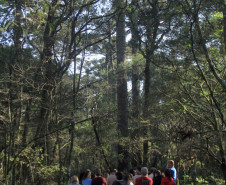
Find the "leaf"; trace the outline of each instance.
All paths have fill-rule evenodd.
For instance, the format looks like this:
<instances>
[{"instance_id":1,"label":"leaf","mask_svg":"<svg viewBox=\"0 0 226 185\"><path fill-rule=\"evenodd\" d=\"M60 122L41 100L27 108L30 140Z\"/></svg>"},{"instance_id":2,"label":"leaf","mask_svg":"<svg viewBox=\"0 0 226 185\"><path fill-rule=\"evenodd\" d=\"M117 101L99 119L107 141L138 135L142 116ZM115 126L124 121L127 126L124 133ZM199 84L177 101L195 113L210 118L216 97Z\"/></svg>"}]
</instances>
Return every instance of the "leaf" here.
<instances>
[{"instance_id":1,"label":"leaf","mask_svg":"<svg viewBox=\"0 0 226 185\"><path fill-rule=\"evenodd\" d=\"M49 23L49 28L51 33L53 31L54 27L52 23Z\"/></svg>"},{"instance_id":2,"label":"leaf","mask_svg":"<svg viewBox=\"0 0 226 185\"><path fill-rule=\"evenodd\" d=\"M47 11L45 10L48 9L49 6L46 2L43 7L43 12Z\"/></svg>"}]
</instances>

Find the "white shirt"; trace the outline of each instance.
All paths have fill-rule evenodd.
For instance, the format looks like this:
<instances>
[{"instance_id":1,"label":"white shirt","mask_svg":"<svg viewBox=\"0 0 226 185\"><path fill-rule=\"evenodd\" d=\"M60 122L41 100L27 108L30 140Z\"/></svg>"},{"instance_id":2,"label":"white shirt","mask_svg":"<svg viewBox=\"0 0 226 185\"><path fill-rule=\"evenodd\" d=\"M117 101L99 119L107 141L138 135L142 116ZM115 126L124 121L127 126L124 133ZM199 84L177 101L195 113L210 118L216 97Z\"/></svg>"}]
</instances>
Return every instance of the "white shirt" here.
<instances>
[{"instance_id":1,"label":"white shirt","mask_svg":"<svg viewBox=\"0 0 226 185\"><path fill-rule=\"evenodd\" d=\"M148 177L152 178L152 180L154 176L152 172Z\"/></svg>"}]
</instances>

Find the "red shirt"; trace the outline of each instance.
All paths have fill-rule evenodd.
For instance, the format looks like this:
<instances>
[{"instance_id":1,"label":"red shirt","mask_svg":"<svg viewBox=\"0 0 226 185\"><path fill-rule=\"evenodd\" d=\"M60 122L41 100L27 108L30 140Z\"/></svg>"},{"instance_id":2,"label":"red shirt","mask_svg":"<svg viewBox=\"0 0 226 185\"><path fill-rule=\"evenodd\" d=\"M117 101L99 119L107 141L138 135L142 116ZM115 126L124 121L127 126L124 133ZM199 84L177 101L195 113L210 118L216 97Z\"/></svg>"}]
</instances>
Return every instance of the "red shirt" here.
<instances>
[{"instance_id":1,"label":"red shirt","mask_svg":"<svg viewBox=\"0 0 226 185\"><path fill-rule=\"evenodd\" d=\"M135 183L135 185L153 185L153 180L149 177L144 176L136 178Z\"/></svg>"},{"instance_id":2,"label":"red shirt","mask_svg":"<svg viewBox=\"0 0 226 185\"><path fill-rule=\"evenodd\" d=\"M164 177L163 179L162 177L161 185L175 185L174 180L171 176L171 182L168 177Z\"/></svg>"},{"instance_id":3,"label":"red shirt","mask_svg":"<svg viewBox=\"0 0 226 185\"><path fill-rule=\"evenodd\" d=\"M91 185L107 185L106 179L104 177L98 176L100 177L96 177L92 179Z\"/></svg>"}]
</instances>

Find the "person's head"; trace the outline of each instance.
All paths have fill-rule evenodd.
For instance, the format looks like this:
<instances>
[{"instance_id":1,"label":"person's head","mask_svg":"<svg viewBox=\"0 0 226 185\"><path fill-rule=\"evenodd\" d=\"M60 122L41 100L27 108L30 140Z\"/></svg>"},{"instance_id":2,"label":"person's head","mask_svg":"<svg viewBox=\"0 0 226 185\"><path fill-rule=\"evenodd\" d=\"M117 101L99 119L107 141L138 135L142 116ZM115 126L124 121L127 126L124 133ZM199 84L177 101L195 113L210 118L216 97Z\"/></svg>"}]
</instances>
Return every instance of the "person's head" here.
<instances>
[{"instance_id":1,"label":"person's head","mask_svg":"<svg viewBox=\"0 0 226 185\"><path fill-rule=\"evenodd\" d=\"M84 174L83 179L84 179L88 178L86 177L91 178L91 171L88 169L87 169Z\"/></svg>"},{"instance_id":2,"label":"person's head","mask_svg":"<svg viewBox=\"0 0 226 185\"><path fill-rule=\"evenodd\" d=\"M91 173L91 179L92 179L96 177L95 173Z\"/></svg>"},{"instance_id":3,"label":"person's head","mask_svg":"<svg viewBox=\"0 0 226 185\"><path fill-rule=\"evenodd\" d=\"M171 178L170 171L171 170L167 169L164 171L165 177L168 177L171 182L172 179Z\"/></svg>"},{"instance_id":4,"label":"person's head","mask_svg":"<svg viewBox=\"0 0 226 185\"><path fill-rule=\"evenodd\" d=\"M157 169L153 167L151 168L150 169L150 173L153 173L153 175L156 170Z\"/></svg>"},{"instance_id":5,"label":"person's head","mask_svg":"<svg viewBox=\"0 0 226 185\"><path fill-rule=\"evenodd\" d=\"M79 180L77 176L73 175L71 178L71 182L74 183L79 184Z\"/></svg>"},{"instance_id":6,"label":"person's head","mask_svg":"<svg viewBox=\"0 0 226 185\"><path fill-rule=\"evenodd\" d=\"M134 169L130 169L129 172L133 177L135 174L135 173Z\"/></svg>"},{"instance_id":7,"label":"person's head","mask_svg":"<svg viewBox=\"0 0 226 185\"><path fill-rule=\"evenodd\" d=\"M161 175L164 179L165 175L165 169L161 169Z\"/></svg>"},{"instance_id":8,"label":"person's head","mask_svg":"<svg viewBox=\"0 0 226 185\"><path fill-rule=\"evenodd\" d=\"M126 184L130 184L130 182L133 182L133 175L130 173L126 173L124 176L124 180L128 183Z\"/></svg>"},{"instance_id":9,"label":"person's head","mask_svg":"<svg viewBox=\"0 0 226 185\"><path fill-rule=\"evenodd\" d=\"M123 178L123 173L121 172L116 172L116 175L115 173L117 180L122 180Z\"/></svg>"},{"instance_id":10,"label":"person's head","mask_svg":"<svg viewBox=\"0 0 226 185\"><path fill-rule=\"evenodd\" d=\"M168 168L173 168L174 166L174 160L169 160L168 163Z\"/></svg>"},{"instance_id":11,"label":"person's head","mask_svg":"<svg viewBox=\"0 0 226 185\"><path fill-rule=\"evenodd\" d=\"M160 176L161 175L161 171L159 170L155 170L154 175L154 177Z\"/></svg>"},{"instance_id":12,"label":"person's head","mask_svg":"<svg viewBox=\"0 0 226 185\"><path fill-rule=\"evenodd\" d=\"M97 176L101 176L101 169L97 168L96 170L95 168L95 175Z\"/></svg>"},{"instance_id":13,"label":"person's head","mask_svg":"<svg viewBox=\"0 0 226 185\"><path fill-rule=\"evenodd\" d=\"M106 179L109 177L109 173L107 172L106 173L105 171L104 176Z\"/></svg>"},{"instance_id":14,"label":"person's head","mask_svg":"<svg viewBox=\"0 0 226 185\"><path fill-rule=\"evenodd\" d=\"M135 171L137 172L135 173L140 175L141 173L141 167L138 166L138 168L137 166Z\"/></svg>"},{"instance_id":15,"label":"person's head","mask_svg":"<svg viewBox=\"0 0 226 185\"><path fill-rule=\"evenodd\" d=\"M141 175L144 176L148 176L148 168L146 167L142 167L141 170Z\"/></svg>"},{"instance_id":16,"label":"person's head","mask_svg":"<svg viewBox=\"0 0 226 185\"><path fill-rule=\"evenodd\" d=\"M112 169L114 170L111 170L110 174L115 174L117 171L117 169Z\"/></svg>"}]
</instances>

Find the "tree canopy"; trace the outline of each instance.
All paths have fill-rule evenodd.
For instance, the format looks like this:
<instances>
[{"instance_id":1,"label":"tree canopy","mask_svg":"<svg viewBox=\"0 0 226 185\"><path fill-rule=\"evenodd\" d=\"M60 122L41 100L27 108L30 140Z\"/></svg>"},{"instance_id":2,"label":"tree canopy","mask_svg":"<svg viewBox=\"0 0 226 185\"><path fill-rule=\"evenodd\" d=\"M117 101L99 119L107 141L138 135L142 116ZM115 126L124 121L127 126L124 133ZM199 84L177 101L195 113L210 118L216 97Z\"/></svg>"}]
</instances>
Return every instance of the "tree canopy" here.
<instances>
[{"instance_id":1,"label":"tree canopy","mask_svg":"<svg viewBox=\"0 0 226 185\"><path fill-rule=\"evenodd\" d=\"M226 184L226 95L226 2L222 0L207 1L203 0L88 0L56 0L34 1L17 0L13 1L0 0L0 66L0 183L5 184L67 184L69 177L85 170L99 168L107 172L115 168L124 171L140 166L166 168L168 159L174 159L178 175L178 184Z\"/></svg>"}]
</instances>

